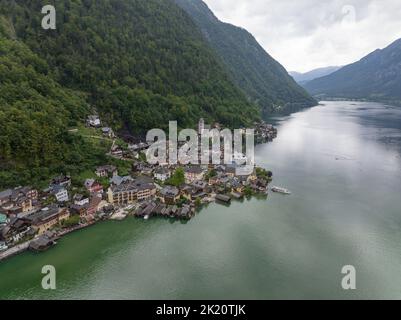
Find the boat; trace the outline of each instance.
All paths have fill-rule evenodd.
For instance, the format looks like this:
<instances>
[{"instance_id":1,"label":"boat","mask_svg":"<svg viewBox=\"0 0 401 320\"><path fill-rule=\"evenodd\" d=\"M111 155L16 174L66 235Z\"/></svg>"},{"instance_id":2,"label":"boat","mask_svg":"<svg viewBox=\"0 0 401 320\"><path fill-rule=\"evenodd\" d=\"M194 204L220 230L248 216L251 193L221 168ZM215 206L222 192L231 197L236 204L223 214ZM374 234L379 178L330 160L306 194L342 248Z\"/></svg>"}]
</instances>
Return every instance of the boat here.
<instances>
[{"instance_id":1,"label":"boat","mask_svg":"<svg viewBox=\"0 0 401 320\"><path fill-rule=\"evenodd\" d=\"M144 220L149 220L150 216L148 215L147 214L144 218Z\"/></svg>"},{"instance_id":2,"label":"boat","mask_svg":"<svg viewBox=\"0 0 401 320\"><path fill-rule=\"evenodd\" d=\"M291 195L291 192L287 189L280 187L274 186L270 189L274 192L277 193L279 193L287 195Z\"/></svg>"}]
</instances>

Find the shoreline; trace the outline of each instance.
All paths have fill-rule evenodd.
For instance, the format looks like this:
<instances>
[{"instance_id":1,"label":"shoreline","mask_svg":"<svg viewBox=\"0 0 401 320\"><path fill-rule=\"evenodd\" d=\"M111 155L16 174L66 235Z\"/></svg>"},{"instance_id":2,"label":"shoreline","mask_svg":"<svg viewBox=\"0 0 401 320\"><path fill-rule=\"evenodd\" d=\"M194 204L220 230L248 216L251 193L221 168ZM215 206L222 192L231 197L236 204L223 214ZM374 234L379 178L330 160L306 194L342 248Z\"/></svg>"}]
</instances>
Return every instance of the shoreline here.
<instances>
[{"instance_id":1,"label":"shoreline","mask_svg":"<svg viewBox=\"0 0 401 320\"><path fill-rule=\"evenodd\" d=\"M0 252L0 263L6 260L21 254L27 251L30 251L30 246L31 242L32 242L38 238L35 238L18 245L17 245L6 250L2 252ZM101 222L101 220L94 222L83 225L79 225L73 228L66 230L63 232L58 233L55 238L58 240L62 239L65 236L75 232L95 225L99 222ZM57 244L55 244L50 247L46 249L48 249ZM31 251L34 252L36 251Z\"/></svg>"},{"instance_id":2,"label":"shoreline","mask_svg":"<svg viewBox=\"0 0 401 320\"><path fill-rule=\"evenodd\" d=\"M221 164L204 167L200 165L186 166L182 165L162 166L154 166L139 157L132 161L130 174L123 177L118 176L118 168L112 165L97 167L95 173L97 179L86 179L82 187L72 186L72 177L64 175L59 176L50 181L49 188L39 191L30 187L21 187L4 191L3 203L15 205L11 200L13 194L24 200L25 207L21 207L22 212L27 208L36 210L31 214L16 214L0 229L4 242L3 251L0 251L0 262L27 250L38 252L44 251L55 245L57 240L68 234L93 225L103 220L123 220L128 216L147 219L154 217L172 218L179 220L190 220L196 215L196 211L205 204L215 202L226 206L233 199L237 200L268 192L268 186L272 179L272 172L254 165L253 173L237 173L236 164L229 165ZM254 122L255 146L272 142L277 136L277 128L265 122ZM132 149L150 147L146 143L131 144ZM90 195L85 199L81 192L82 188ZM46 206L37 199L52 201ZM199 123L200 128L204 126L203 118ZM123 148L117 150L124 156ZM125 153L131 151L129 144ZM20 222L20 229L15 226ZM107 187L103 186L107 179ZM36 201L36 207L32 206Z\"/></svg>"},{"instance_id":3,"label":"shoreline","mask_svg":"<svg viewBox=\"0 0 401 320\"><path fill-rule=\"evenodd\" d=\"M131 212L126 214L123 218L119 219L113 218L115 213L111 214L107 219L103 218L81 225L76 226L72 228L64 230L60 232L55 234L54 240L62 240L66 236L73 233L77 232L108 221L113 222L122 222L129 218L133 218L137 220L149 220L144 218L144 217ZM41 251L30 250L30 245L33 241L38 239L40 237L36 237L23 243L19 244L4 251L0 252L0 263L22 254L28 251L39 254L48 250L57 245L57 241L52 245ZM212 203L224 206L231 206L231 201L226 203L214 198L214 200L203 203L200 207L195 208L190 218L186 219L178 217L171 216L153 215L150 217L153 219L159 219L179 221L188 221L195 217L195 216L199 214ZM231 200L238 202L242 202L246 199L251 199L257 197L266 196L267 198L268 194L266 193L256 193L249 197L244 196L240 198L232 197Z\"/></svg>"}]
</instances>

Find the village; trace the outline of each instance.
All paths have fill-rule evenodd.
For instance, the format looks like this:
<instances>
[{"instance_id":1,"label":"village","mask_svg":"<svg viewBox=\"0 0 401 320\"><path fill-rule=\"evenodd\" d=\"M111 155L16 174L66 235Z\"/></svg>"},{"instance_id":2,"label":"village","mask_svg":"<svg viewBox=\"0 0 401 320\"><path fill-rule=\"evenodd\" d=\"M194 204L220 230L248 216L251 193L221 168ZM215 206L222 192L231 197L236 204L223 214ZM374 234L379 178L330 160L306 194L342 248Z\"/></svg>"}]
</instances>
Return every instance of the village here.
<instances>
[{"instance_id":1,"label":"village","mask_svg":"<svg viewBox=\"0 0 401 320\"><path fill-rule=\"evenodd\" d=\"M256 166L251 173L243 174L237 172L237 163L210 165L168 165L152 165L147 162L145 154L150 145L146 142L129 140L124 148L115 143L117 136L110 127L103 127L99 115L90 115L87 120L87 126L99 131L101 135L114 140L108 156L126 161L130 164L130 174L121 176L116 165L105 164L94 169L93 178L86 179L81 188L74 187L70 176L63 174L52 179L47 188L40 190L27 186L0 191L0 261L26 250L43 251L56 244L58 239L67 234L105 220L122 220L129 216L145 219L160 217L171 219L188 220L194 217L196 213L203 205L213 202L227 205L234 199L240 199L257 194L268 194L268 185L272 179L272 173ZM254 126L258 143L274 140L278 132L273 126L259 122ZM198 125L199 134L206 126L202 118Z\"/></svg>"}]
</instances>

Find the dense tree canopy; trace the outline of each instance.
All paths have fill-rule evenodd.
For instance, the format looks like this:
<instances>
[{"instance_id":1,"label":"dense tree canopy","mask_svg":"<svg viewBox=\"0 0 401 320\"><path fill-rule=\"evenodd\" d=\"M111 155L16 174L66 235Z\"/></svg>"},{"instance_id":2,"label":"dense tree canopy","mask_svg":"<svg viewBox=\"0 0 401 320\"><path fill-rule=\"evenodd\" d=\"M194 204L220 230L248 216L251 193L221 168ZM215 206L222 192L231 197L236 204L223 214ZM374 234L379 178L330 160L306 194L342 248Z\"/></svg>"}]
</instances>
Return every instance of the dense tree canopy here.
<instances>
[{"instance_id":1,"label":"dense tree canopy","mask_svg":"<svg viewBox=\"0 0 401 320\"><path fill-rule=\"evenodd\" d=\"M20 42L0 37L0 187L15 186L20 184L31 183L38 185L50 176L62 172L75 173L105 159L104 150L95 148L79 137L68 133L68 128L75 125L83 120L88 110L84 95L78 92L63 88L49 77L49 68L46 62L35 54L25 45Z\"/></svg>"},{"instance_id":2,"label":"dense tree canopy","mask_svg":"<svg viewBox=\"0 0 401 320\"><path fill-rule=\"evenodd\" d=\"M200 117L221 122L229 126L247 125L260 117L260 112L231 81L222 64L204 40L200 32L187 14L170 0L63 0L51 1L1 0L0 8L0 187L39 182L56 172L75 172L100 163L105 156L101 149L90 145L80 137L68 133L68 129L84 121L86 117L95 107L106 122L118 130L127 130L135 134L142 134L152 127L166 128L169 120L177 120L182 127L193 126ZM42 6L54 3L57 13L57 30L45 30L41 28Z\"/></svg>"},{"instance_id":3,"label":"dense tree canopy","mask_svg":"<svg viewBox=\"0 0 401 320\"><path fill-rule=\"evenodd\" d=\"M203 32L204 36L221 59L229 72L233 80L245 93L250 100L258 105L262 110L264 115L268 116L275 112L290 112L315 105L318 103L289 76L286 70L263 49L252 35L244 29L219 21L212 12L202 0L175 0L193 19Z\"/></svg>"},{"instance_id":4,"label":"dense tree canopy","mask_svg":"<svg viewBox=\"0 0 401 320\"><path fill-rule=\"evenodd\" d=\"M84 0L59 0L54 2L57 12L57 30L44 30L40 27L42 16L41 5L50 1L3 0L1 7L2 14L10 19L17 37L26 43L33 51L46 60L51 68L51 76L61 85L69 88L87 92L89 96L88 101L103 113L111 118L117 126L127 126L131 131L138 132L167 123L168 119L178 120L181 126L193 125L200 116L235 126L248 123L257 118L259 114L257 108L248 102L243 94L230 80L222 65L205 42L200 32L185 12L169 0Z\"/></svg>"}]
</instances>

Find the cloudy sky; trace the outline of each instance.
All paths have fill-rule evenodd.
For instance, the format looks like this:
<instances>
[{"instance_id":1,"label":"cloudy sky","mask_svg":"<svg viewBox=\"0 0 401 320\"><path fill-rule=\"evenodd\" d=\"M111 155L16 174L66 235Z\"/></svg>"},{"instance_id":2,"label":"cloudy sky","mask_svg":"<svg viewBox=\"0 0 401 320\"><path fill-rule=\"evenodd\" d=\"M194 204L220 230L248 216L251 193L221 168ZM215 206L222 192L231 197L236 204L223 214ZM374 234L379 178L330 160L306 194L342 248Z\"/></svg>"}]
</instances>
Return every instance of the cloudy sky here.
<instances>
[{"instance_id":1,"label":"cloudy sky","mask_svg":"<svg viewBox=\"0 0 401 320\"><path fill-rule=\"evenodd\" d=\"M401 0L204 0L220 20L243 27L252 33L266 50L269 53L290 71L299 71L304 72L315 68L328 66L343 65L354 62L378 48L384 48L396 39L401 38Z\"/></svg>"}]
</instances>

